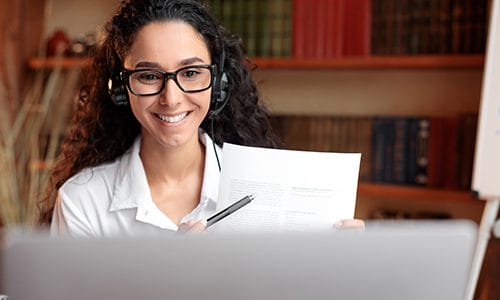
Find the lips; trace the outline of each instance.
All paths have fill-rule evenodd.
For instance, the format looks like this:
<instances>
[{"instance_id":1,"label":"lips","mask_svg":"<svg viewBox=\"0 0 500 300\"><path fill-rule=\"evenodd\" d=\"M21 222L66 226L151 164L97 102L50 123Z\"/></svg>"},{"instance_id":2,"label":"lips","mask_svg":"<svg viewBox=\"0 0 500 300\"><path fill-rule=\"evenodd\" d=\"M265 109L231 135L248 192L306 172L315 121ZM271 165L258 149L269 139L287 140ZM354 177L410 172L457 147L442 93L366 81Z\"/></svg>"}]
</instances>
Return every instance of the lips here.
<instances>
[{"instance_id":1,"label":"lips","mask_svg":"<svg viewBox=\"0 0 500 300\"><path fill-rule=\"evenodd\" d=\"M189 113L190 112L185 112L175 115L168 115L155 114L155 116L159 119L164 122L171 123L176 123L180 122L186 118Z\"/></svg>"}]
</instances>

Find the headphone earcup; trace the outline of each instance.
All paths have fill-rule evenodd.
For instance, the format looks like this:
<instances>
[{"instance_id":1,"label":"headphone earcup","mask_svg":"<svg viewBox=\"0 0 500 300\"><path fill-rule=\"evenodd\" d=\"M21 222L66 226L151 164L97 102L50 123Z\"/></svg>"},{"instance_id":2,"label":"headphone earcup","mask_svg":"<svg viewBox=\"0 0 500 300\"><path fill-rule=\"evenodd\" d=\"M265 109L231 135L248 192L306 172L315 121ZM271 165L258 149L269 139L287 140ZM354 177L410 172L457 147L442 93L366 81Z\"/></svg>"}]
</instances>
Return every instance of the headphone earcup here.
<instances>
[{"instance_id":1,"label":"headphone earcup","mask_svg":"<svg viewBox=\"0 0 500 300\"><path fill-rule=\"evenodd\" d=\"M119 79L115 78L116 79L109 79L108 84L108 92L113 103L117 106L124 106L128 105L129 102L127 89L125 85Z\"/></svg>"},{"instance_id":2,"label":"headphone earcup","mask_svg":"<svg viewBox=\"0 0 500 300\"><path fill-rule=\"evenodd\" d=\"M229 79L226 73L224 72L217 77L212 92L211 105L211 109L208 114L208 117L212 119L216 117L222 110L229 101L229 90L230 88Z\"/></svg>"},{"instance_id":3,"label":"headphone earcup","mask_svg":"<svg viewBox=\"0 0 500 300\"><path fill-rule=\"evenodd\" d=\"M217 74L214 80L214 83L212 91L211 100L211 104L213 108L226 100L229 88L229 82L227 74L224 72L221 74Z\"/></svg>"},{"instance_id":4,"label":"headphone earcup","mask_svg":"<svg viewBox=\"0 0 500 300\"><path fill-rule=\"evenodd\" d=\"M227 95L228 97L229 85L229 80L227 75L224 71L221 76L220 85L220 98L217 100L222 103L222 102L226 101Z\"/></svg>"}]
</instances>

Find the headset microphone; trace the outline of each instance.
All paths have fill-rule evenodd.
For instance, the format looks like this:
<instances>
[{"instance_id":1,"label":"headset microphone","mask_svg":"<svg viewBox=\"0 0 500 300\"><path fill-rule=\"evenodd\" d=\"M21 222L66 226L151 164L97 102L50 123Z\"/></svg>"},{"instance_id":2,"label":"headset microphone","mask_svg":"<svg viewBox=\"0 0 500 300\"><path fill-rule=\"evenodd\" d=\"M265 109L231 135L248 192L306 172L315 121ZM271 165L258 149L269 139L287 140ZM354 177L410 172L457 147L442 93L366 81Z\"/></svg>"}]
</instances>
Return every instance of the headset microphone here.
<instances>
[{"instance_id":1,"label":"headset microphone","mask_svg":"<svg viewBox=\"0 0 500 300\"><path fill-rule=\"evenodd\" d=\"M213 110L209 111L208 116L210 123L212 140L212 144L217 162L219 170L221 172L221 167L216 148L215 144L214 125L214 121L216 117L223 109L228 102L230 98L229 91L229 79L227 75L224 71L224 67L225 57L224 48L222 48L219 64L217 68L217 72L212 90L211 101L211 106L214 107Z\"/></svg>"},{"instance_id":2,"label":"headset microphone","mask_svg":"<svg viewBox=\"0 0 500 300\"><path fill-rule=\"evenodd\" d=\"M225 53L223 47L222 49L219 63L217 67L217 72L215 76L212 90L211 101L211 106L214 108L209 112L208 117L211 119L215 118L225 106L229 100L228 94L229 90L229 80L228 76L224 70L225 57Z\"/></svg>"}]
</instances>

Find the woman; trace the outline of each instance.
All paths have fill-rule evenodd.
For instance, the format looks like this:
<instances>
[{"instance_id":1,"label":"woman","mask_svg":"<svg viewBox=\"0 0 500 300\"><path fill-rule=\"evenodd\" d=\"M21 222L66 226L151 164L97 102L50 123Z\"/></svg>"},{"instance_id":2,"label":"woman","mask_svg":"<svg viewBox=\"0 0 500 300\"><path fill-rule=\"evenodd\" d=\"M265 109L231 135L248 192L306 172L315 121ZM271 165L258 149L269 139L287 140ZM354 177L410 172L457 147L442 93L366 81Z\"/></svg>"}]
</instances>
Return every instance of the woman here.
<instances>
[{"instance_id":1,"label":"woman","mask_svg":"<svg viewBox=\"0 0 500 300\"><path fill-rule=\"evenodd\" d=\"M218 154L223 141L250 146L276 147L278 142L271 130L266 110L260 103L255 84L245 63L240 40L221 27L208 13L200 2L193 0L132 0L122 4L119 11L106 26L106 38L96 52L88 81L87 95L82 99L71 133L63 145L61 159L55 169L41 222L51 223L51 231L55 234L66 232L78 236L108 236L118 234L140 235L178 229L199 231L204 229L207 217L215 212L220 168ZM57 191L57 200L50 200Z\"/></svg>"}]
</instances>

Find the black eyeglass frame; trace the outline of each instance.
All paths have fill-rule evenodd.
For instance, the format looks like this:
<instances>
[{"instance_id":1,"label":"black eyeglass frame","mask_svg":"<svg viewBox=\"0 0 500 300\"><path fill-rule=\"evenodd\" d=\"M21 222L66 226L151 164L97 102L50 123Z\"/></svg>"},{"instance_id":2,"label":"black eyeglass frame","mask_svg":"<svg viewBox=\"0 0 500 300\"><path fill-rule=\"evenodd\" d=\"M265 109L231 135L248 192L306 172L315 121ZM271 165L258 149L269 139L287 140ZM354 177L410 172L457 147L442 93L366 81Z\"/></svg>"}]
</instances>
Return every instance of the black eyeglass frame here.
<instances>
[{"instance_id":1,"label":"black eyeglass frame","mask_svg":"<svg viewBox=\"0 0 500 300\"><path fill-rule=\"evenodd\" d=\"M132 70L125 69L120 72L120 79L124 82L128 89L133 95L140 96L154 96L162 93L166 85L166 81L170 78L174 81L181 91L185 93L195 93L204 91L209 89L212 85L214 81L216 67L215 63L210 65L192 65L181 68L173 72L166 72L162 70L158 69L148 68L144 68ZM129 77L133 74L139 72L143 72L146 71L152 71L157 72L163 75L162 85L158 92L145 94L135 93L130 86L130 82ZM180 84L177 79L177 75L178 73L191 68L202 68L210 70L210 81L209 85L205 88L200 89L196 90L185 90Z\"/></svg>"}]
</instances>

